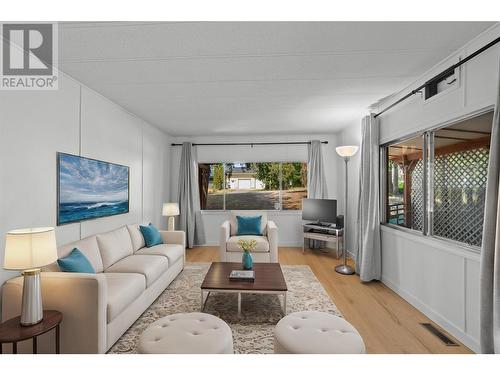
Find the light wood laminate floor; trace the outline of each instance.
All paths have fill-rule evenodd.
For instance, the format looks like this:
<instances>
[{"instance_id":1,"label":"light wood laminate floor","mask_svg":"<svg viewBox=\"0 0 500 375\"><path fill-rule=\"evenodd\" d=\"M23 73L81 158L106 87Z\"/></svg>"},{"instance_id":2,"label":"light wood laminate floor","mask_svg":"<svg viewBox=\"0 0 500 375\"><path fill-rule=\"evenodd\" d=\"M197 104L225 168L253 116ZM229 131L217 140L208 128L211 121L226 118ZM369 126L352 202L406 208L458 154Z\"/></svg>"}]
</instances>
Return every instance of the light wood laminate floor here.
<instances>
[{"instance_id":1,"label":"light wood laminate floor","mask_svg":"<svg viewBox=\"0 0 500 375\"><path fill-rule=\"evenodd\" d=\"M437 338L420 325L421 322L431 322L428 318L380 282L361 283L357 275L344 276L335 272L334 267L341 262L332 254L316 250L308 250L303 254L301 248L287 247L279 247L279 263L286 265L308 265L312 270L344 317L356 327L364 339L368 353L472 353L468 348L462 345L454 347L446 346ZM210 262L219 260L218 247L198 247L187 250L187 262ZM442 331L446 333L458 343L451 335L438 326Z\"/></svg>"}]
</instances>

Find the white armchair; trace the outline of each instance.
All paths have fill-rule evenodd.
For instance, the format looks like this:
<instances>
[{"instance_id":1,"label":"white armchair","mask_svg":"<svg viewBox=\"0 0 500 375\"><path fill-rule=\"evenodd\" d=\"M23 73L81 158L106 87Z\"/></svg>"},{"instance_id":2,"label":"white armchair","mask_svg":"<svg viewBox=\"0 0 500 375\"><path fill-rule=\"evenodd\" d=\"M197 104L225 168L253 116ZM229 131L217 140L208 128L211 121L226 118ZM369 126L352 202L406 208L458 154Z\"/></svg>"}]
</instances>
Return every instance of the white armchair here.
<instances>
[{"instance_id":1,"label":"white armchair","mask_svg":"<svg viewBox=\"0 0 500 375\"><path fill-rule=\"evenodd\" d=\"M220 228L220 260L223 262L241 262L242 256L242 250L238 245L239 239L255 239L257 242L257 246L252 255L254 262L273 263L278 263L278 229L276 225L273 221L268 220L266 212L260 211L231 211L231 219L224 222ZM262 216L261 224L263 236L255 236L249 235L237 236L237 221L236 216L258 216Z\"/></svg>"}]
</instances>

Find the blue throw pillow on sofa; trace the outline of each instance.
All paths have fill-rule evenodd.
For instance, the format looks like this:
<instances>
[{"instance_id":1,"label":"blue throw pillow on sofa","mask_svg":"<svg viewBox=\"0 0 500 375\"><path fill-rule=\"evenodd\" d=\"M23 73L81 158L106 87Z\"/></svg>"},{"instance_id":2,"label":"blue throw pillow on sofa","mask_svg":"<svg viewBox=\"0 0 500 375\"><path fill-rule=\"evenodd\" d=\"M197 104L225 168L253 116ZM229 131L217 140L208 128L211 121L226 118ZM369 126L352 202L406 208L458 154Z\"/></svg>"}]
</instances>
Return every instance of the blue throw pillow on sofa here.
<instances>
[{"instance_id":1,"label":"blue throw pillow on sofa","mask_svg":"<svg viewBox=\"0 0 500 375\"><path fill-rule=\"evenodd\" d=\"M237 221L238 227L237 234L238 236L243 235L255 235L262 236L261 227L262 216L260 215L258 216L237 216Z\"/></svg>"},{"instance_id":2,"label":"blue throw pillow on sofa","mask_svg":"<svg viewBox=\"0 0 500 375\"><path fill-rule=\"evenodd\" d=\"M146 245L148 248L156 245L163 244L163 241L160 233L156 227L155 227L151 223L147 226L140 225L140 230L144 238Z\"/></svg>"},{"instance_id":3,"label":"blue throw pillow on sofa","mask_svg":"<svg viewBox=\"0 0 500 375\"><path fill-rule=\"evenodd\" d=\"M69 255L63 258L57 260L58 265L63 272L89 273L95 274L95 270L85 255L78 249L74 248Z\"/></svg>"}]
</instances>

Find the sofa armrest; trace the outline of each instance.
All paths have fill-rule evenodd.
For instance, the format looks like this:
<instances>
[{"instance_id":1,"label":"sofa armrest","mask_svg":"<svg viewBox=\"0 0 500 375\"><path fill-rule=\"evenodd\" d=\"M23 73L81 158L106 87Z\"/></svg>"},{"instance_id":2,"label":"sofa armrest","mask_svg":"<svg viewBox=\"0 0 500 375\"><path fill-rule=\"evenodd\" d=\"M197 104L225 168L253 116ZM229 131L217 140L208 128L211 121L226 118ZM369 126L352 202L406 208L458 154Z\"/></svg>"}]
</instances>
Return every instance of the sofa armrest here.
<instances>
[{"instance_id":1,"label":"sofa armrest","mask_svg":"<svg viewBox=\"0 0 500 375\"><path fill-rule=\"evenodd\" d=\"M269 244L270 258L270 262L273 263L277 263L278 261L278 228L274 222L275 221L268 220L267 227L267 235Z\"/></svg>"},{"instance_id":2,"label":"sofa armrest","mask_svg":"<svg viewBox=\"0 0 500 375\"><path fill-rule=\"evenodd\" d=\"M55 272L42 272L41 277L42 300L44 309L59 310L63 315L61 326L61 353L106 353L107 321L107 283L103 274L94 274ZM9 319L20 314L23 285L23 277L16 277L5 282L2 289L2 320ZM40 336L39 343L40 352L54 353L54 332ZM31 343L27 342L24 346L19 348L21 352L30 352Z\"/></svg>"},{"instance_id":3,"label":"sofa armrest","mask_svg":"<svg viewBox=\"0 0 500 375\"><path fill-rule=\"evenodd\" d=\"M174 230L176 231L160 231L161 236L164 243L167 244L179 244L183 246L183 248L186 248L186 236L184 231Z\"/></svg>"},{"instance_id":4,"label":"sofa armrest","mask_svg":"<svg viewBox=\"0 0 500 375\"><path fill-rule=\"evenodd\" d=\"M220 228L219 243L219 249L220 261L222 262L226 261L226 244L230 237L230 222L226 220L222 224Z\"/></svg>"}]
</instances>

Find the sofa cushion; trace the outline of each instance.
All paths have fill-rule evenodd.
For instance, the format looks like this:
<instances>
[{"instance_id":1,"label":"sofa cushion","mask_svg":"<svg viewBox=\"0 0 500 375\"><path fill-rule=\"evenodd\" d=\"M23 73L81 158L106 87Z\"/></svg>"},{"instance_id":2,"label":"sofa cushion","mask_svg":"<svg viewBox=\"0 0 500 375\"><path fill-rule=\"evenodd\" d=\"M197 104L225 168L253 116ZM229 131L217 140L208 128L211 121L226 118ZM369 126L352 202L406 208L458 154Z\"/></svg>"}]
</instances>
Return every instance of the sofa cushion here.
<instances>
[{"instance_id":1,"label":"sofa cushion","mask_svg":"<svg viewBox=\"0 0 500 375\"><path fill-rule=\"evenodd\" d=\"M85 256L79 249L75 248L68 256L58 259L57 262L59 266L63 272L89 273L95 274L95 271L88 259Z\"/></svg>"},{"instance_id":2,"label":"sofa cushion","mask_svg":"<svg viewBox=\"0 0 500 375\"><path fill-rule=\"evenodd\" d=\"M83 253L90 263L97 274L98 273L103 272L103 263L99 249L97 241L96 236L91 236L78 241L73 242L65 245L60 246L57 250L58 254L58 258L63 258L67 256L76 248L77 248ZM61 270L57 263L53 263L53 264L43 267L43 271L52 271L56 272Z\"/></svg>"},{"instance_id":3,"label":"sofa cushion","mask_svg":"<svg viewBox=\"0 0 500 375\"><path fill-rule=\"evenodd\" d=\"M123 311L142 294L146 287L146 280L143 274L129 273L104 273L107 284L107 322L109 323Z\"/></svg>"},{"instance_id":4,"label":"sofa cushion","mask_svg":"<svg viewBox=\"0 0 500 375\"><path fill-rule=\"evenodd\" d=\"M184 257L184 249L182 245L174 244L162 244L158 245L148 248L143 248L136 252L136 254L149 255L159 255L167 257L170 265L174 264L178 260Z\"/></svg>"},{"instance_id":5,"label":"sofa cushion","mask_svg":"<svg viewBox=\"0 0 500 375\"><path fill-rule=\"evenodd\" d=\"M97 235L97 240L102 259L104 269L106 269L121 259L133 254L131 237L127 228L125 226L109 232Z\"/></svg>"},{"instance_id":6,"label":"sofa cushion","mask_svg":"<svg viewBox=\"0 0 500 375\"><path fill-rule=\"evenodd\" d=\"M269 244L266 237L261 236L245 235L242 236L234 236L230 237L226 243L226 248L228 252L242 252L242 249L239 247L238 242L241 239L246 240L250 240L254 239L257 243L256 247L252 252L269 252Z\"/></svg>"},{"instance_id":7,"label":"sofa cushion","mask_svg":"<svg viewBox=\"0 0 500 375\"><path fill-rule=\"evenodd\" d=\"M150 247L164 243L161 235L159 231L154 225L150 223L148 226L143 226L142 224L139 228L144 238L147 247Z\"/></svg>"},{"instance_id":8,"label":"sofa cushion","mask_svg":"<svg viewBox=\"0 0 500 375\"><path fill-rule=\"evenodd\" d=\"M129 232L131 239L134 253L135 252L144 247L145 247L145 243L144 238L139 228L139 224L133 224L131 225L127 225L127 228Z\"/></svg>"},{"instance_id":9,"label":"sofa cushion","mask_svg":"<svg viewBox=\"0 0 500 375\"><path fill-rule=\"evenodd\" d=\"M262 230L261 225L262 217L261 215L257 216L236 216L237 222L237 236L248 235L262 235Z\"/></svg>"},{"instance_id":10,"label":"sofa cushion","mask_svg":"<svg viewBox=\"0 0 500 375\"><path fill-rule=\"evenodd\" d=\"M120 260L105 270L104 273L138 273L144 275L146 279L146 287L148 287L156 281L169 267L168 259L164 256L152 255L130 255Z\"/></svg>"},{"instance_id":11,"label":"sofa cushion","mask_svg":"<svg viewBox=\"0 0 500 375\"><path fill-rule=\"evenodd\" d=\"M231 236L236 236L238 232L237 216L247 216L245 217L254 216L261 216L261 234L265 236L267 235L267 222L268 220L266 211L252 210L231 210L230 227L230 232Z\"/></svg>"}]
</instances>

